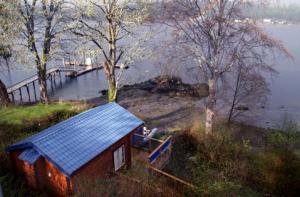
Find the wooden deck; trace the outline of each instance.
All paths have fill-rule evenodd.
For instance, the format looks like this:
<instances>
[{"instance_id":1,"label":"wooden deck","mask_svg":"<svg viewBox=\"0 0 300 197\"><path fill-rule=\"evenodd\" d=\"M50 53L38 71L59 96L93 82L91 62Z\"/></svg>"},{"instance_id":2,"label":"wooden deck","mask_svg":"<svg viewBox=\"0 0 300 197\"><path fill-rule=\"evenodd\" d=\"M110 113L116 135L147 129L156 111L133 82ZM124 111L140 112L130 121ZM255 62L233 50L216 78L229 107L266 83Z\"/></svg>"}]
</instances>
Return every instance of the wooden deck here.
<instances>
[{"instance_id":1,"label":"wooden deck","mask_svg":"<svg viewBox=\"0 0 300 197\"><path fill-rule=\"evenodd\" d=\"M84 68L72 67L55 67L51 68L46 71L46 78L51 80L51 86L52 84L52 80L56 81L55 80L55 77L58 73L61 81L61 73L64 72L66 77L77 77L85 74L92 71L103 68L102 65L96 65L94 66L89 67L91 68L82 67ZM29 85L32 84L33 86L34 94L36 101L37 99L36 93L35 82L39 79L37 74L34 75L15 84L10 87L6 88L8 93L12 97L12 101L15 102L14 93L14 92L19 91L20 97L21 102L22 100L22 93L21 88L26 87L29 99L30 101L30 96Z\"/></svg>"}]
</instances>

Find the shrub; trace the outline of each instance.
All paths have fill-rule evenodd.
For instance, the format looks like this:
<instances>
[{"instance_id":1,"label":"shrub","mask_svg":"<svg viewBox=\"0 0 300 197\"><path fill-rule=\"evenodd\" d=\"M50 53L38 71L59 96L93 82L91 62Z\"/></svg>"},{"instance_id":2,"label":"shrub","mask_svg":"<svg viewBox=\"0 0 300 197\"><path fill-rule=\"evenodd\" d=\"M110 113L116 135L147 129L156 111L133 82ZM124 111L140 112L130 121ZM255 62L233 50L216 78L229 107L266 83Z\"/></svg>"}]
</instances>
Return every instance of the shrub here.
<instances>
[{"instance_id":1,"label":"shrub","mask_svg":"<svg viewBox=\"0 0 300 197\"><path fill-rule=\"evenodd\" d=\"M227 177L235 177L237 176L241 178L245 177L247 173L246 163L250 152L249 145L247 141L243 141L241 142L234 140L232 136L226 131L222 132L215 133L208 138L203 138L199 142L197 156L199 163L203 165L203 162L211 169L218 171L218 176L221 174Z\"/></svg>"},{"instance_id":2,"label":"shrub","mask_svg":"<svg viewBox=\"0 0 300 197\"><path fill-rule=\"evenodd\" d=\"M210 136L205 136L203 127L199 124L184 134L191 137L184 137L184 144L197 144L197 151L191 151L190 146L186 147L181 144L180 149L183 153L185 148L186 154L193 153L196 157L192 174L193 176L192 180L198 187L198 192L199 196L269 196L297 196L300 192L300 159L297 153L299 149L299 134L296 127L285 127L285 130L277 131L272 130L267 133L265 140L268 148L258 147L251 147L249 140L239 139L232 135L232 131L221 125L216 126L214 133ZM173 151L177 150L175 147Z\"/></svg>"},{"instance_id":3,"label":"shrub","mask_svg":"<svg viewBox=\"0 0 300 197\"><path fill-rule=\"evenodd\" d=\"M262 195L256 192L251 189L244 186L239 183L230 181L228 180L223 180L221 181L216 181L208 182L205 184L200 188L198 188L198 192L197 190L199 196L209 196L213 197L217 196L219 197L238 196L249 197L262 196Z\"/></svg>"},{"instance_id":4,"label":"shrub","mask_svg":"<svg viewBox=\"0 0 300 197\"><path fill-rule=\"evenodd\" d=\"M289 151L282 152L271 150L273 151L262 152L253 156L251 160L249 160L249 164L251 171L249 174L249 181L253 182L258 188L266 193L281 196L297 196L300 192L300 160L293 152Z\"/></svg>"},{"instance_id":5,"label":"shrub","mask_svg":"<svg viewBox=\"0 0 300 197\"><path fill-rule=\"evenodd\" d=\"M283 131L272 131L269 133L268 133L266 141L267 148L271 149L275 149L278 151L293 151L297 148L299 141L300 137L299 132L296 131L298 130L287 130Z\"/></svg>"},{"instance_id":6,"label":"shrub","mask_svg":"<svg viewBox=\"0 0 300 197\"><path fill-rule=\"evenodd\" d=\"M182 132L184 133L179 133L174 136L172 140L172 154L171 159L169 163L164 170L184 179L188 179L187 180L191 178L193 172L195 156L197 151L198 142L196 138L189 132Z\"/></svg>"}]
</instances>

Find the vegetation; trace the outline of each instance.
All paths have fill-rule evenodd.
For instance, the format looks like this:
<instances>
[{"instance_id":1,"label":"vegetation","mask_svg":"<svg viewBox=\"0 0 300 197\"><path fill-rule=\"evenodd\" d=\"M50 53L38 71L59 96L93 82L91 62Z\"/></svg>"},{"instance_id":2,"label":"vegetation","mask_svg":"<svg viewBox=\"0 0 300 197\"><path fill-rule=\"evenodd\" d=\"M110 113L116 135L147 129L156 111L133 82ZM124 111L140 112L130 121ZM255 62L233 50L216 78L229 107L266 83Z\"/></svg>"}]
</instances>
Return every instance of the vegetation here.
<instances>
[{"instance_id":1,"label":"vegetation","mask_svg":"<svg viewBox=\"0 0 300 197\"><path fill-rule=\"evenodd\" d=\"M39 104L34 106L22 106L16 107L0 108L0 139L1 137L0 146L0 183L2 187L5 196L34 196L35 193L30 192L24 184L24 180L20 177L15 176L12 172L9 159L3 150L9 145L34 134L50 126L68 118L90 107L84 104L76 103L53 103L48 105Z\"/></svg>"},{"instance_id":2,"label":"vegetation","mask_svg":"<svg viewBox=\"0 0 300 197\"><path fill-rule=\"evenodd\" d=\"M51 103L53 104L45 105L41 104L30 106L20 106L4 108L0 109L0 117L1 115L0 125L6 124L17 125L23 125L27 123L27 124L46 117L49 117L54 114L60 111L73 111L75 108L72 103Z\"/></svg>"},{"instance_id":3,"label":"vegetation","mask_svg":"<svg viewBox=\"0 0 300 197\"><path fill-rule=\"evenodd\" d=\"M127 0L119 0L107 1L103 0L99 1L87 1L77 0L77 4L75 12L77 12L79 17L76 18L77 24L72 32L77 36L80 37L96 46L98 50L104 57L104 62L97 63L103 66L108 85L108 101L110 102L117 101L118 95L118 90L120 86L120 81L125 68L137 60L146 55L142 46L141 48L141 43L145 42L145 37L142 39L138 39L134 34L137 28L144 20L147 15L145 6L141 0L136 1L133 3ZM121 43L126 40L132 43L129 47ZM117 67L121 68L121 71L117 73L116 70Z\"/></svg>"},{"instance_id":4,"label":"vegetation","mask_svg":"<svg viewBox=\"0 0 300 197\"><path fill-rule=\"evenodd\" d=\"M287 125L284 130L265 130L257 128L238 125L234 125L234 128L228 129L224 123L218 125L213 135L208 138L205 136L203 126L199 125L189 129L182 133L176 134L173 146L173 152L174 156L171 162L167 168L167 170L185 179L193 182L198 187L197 192L200 196L295 196L299 193L300 173L300 157L299 153L300 147L300 135L297 127ZM247 133L260 133L260 136L255 134L255 138L247 138Z\"/></svg>"},{"instance_id":5,"label":"vegetation","mask_svg":"<svg viewBox=\"0 0 300 197\"><path fill-rule=\"evenodd\" d=\"M54 0L35 0L29 1L25 0L17 3L17 10L16 14L18 15L20 22L19 29L22 42L21 46L25 47L28 51L33 59L37 70L38 81L40 89L40 101L48 104L47 81L47 66L50 60L54 58L55 53L57 53L60 47L59 43L64 40L62 34L66 32L68 28L66 17L64 14L66 9L66 1L62 0L58 1Z\"/></svg>"},{"instance_id":6,"label":"vegetation","mask_svg":"<svg viewBox=\"0 0 300 197\"><path fill-rule=\"evenodd\" d=\"M275 51L289 56L283 45L267 35L254 23L236 23L232 21L244 19L242 8L244 5L244 0L222 0L218 1L212 0L205 0L201 1L193 0L175 0L174 5L180 11L181 17L174 17L170 23L174 26L174 39L177 47L181 45L181 53L185 54L185 62L193 62L199 69L198 75L203 77L209 88L209 92L206 105L206 123L205 121L206 134L211 134L214 126L218 102L224 95L221 96L222 90L226 90L229 85L233 90L233 96L229 99L232 106L230 114L230 121L238 99L243 105L246 100L254 100L249 98L244 99L250 95L260 97L253 90L261 87L266 84L264 80L263 73L271 73L275 72L270 60ZM243 92L250 86L251 94ZM259 78L262 82L254 84ZM173 7L171 7L169 12L173 13ZM231 82L229 81L236 81L236 85ZM242 76L252 76L246 78Z\"/></svg>"},{"instance_id":7,"label":"vegetation","mask_svg":"<svg viewBox=\"0 0 300 197\"><path fill-rule=\"evenodd\" d=\"M191 87L175 77L169 78L162 76L153 81L142 83L149 92L159 92L193 96L199 99L207 95L206 110L206 119L203 124L197 124L180 132L174 132L172 158L165 170L196 185L196 193L200 196L296 196L300 191L300 136L297 125L287 120L278 130L268 130L235 124L227 127L242 111L247 111L249 106L260 105L269 93L268 86L263 75L276 72L270 62L275 51L289 56L288 52L281 43L265 34L256 24L248 22L239 23L235 20L242 20L247 16L242 13L245 0L174 0L161 7L159 11L167 12L167 19L162 16L157 21L169 23L172 32L166 46L159 46L165 53L158 50L161 56L159 59L169 59L169 63L195 66L190 72L207 83ZM14 56L17 46L14 42L20 41L22 46L30 55L30 61L37 69L41 103L48 103L46 71L49 64L60 52L64 55L72 53L64 51L63 46L72 42L94 50L104 58L96 64L102 64L108 85L108 102L117 101L122 76L125 68L140 59L146 59L145 38L135 35L146 19L151 20L148 15L145 3L141 0L136 3L126 0L92 0L88 1L78 0L73 1L61 0L30 0L16 1L0 0L1 20L0 39L0 57L8 64L8 59ZM4 151L5 147L89 108L89 106L78 103L65 103L39 104L32 106L8 106L10 101L5 85L0 78L0 104L7 108L0 108L0 181L6 196L36 196L40 194L27 190L23 180L13 175L9 160ZM92 187L91 193L105 190L109 194L114 195L133 186L136 180L124 181L124 187L116 187L123 178L113 177L111 181L95 180L82 180ZM299 7L289 7L279 8L271 7L269 13L263 8L255 9L257 17L278 18L281 12L288 13L287 20L298 20ZM222 99L229 109L228 124L216 122L217 102ZM152 185L148 182L147 186L141 185L139 190L142 194ZM167 114L152 120L152 124L157 125ZM130 192L138 190L134 187ZM248 10L249 14L255 10ZM167 184L160 184L167 188ZM143 30L142 34L148 35ZM83 184L83 189L88 188ZM95 186L102 184L100 188ZM121 69L118 73L117 68Z\"/></svg>"},{"instance_id":8,"label":"vegetation","mask_svg":"<svg viewBox=\"0 0 300 197\"><path fill-rule=\"evenodd\" d=\"M280 6L264 6L258 5L245 8L246 15L252 18L258 19L271 18L269 19L284 20L294 22L299 22L300 20L300 6L291 4L292 5Z\"/></svg>"},{"instance_id":9,"label":"vegetation","mask_svg":"<svg viewBox=\"0 0 300 197\"><path fill-rule=\"evenodd\" d=\"M1 39L0 46L0 75L5 64L9 72L9 60L12 56L12 51L11 44L14 42L10 41L14 34L14 30L13 25L11 22L15 19L10 11L9 7L6 1L1 0L0 3L0 28L1 26L0 33L0 41ZM9 96L6 89L6 86L0 77L0 106L7 106L10 102Z\"/></svg>"}]
</instances>

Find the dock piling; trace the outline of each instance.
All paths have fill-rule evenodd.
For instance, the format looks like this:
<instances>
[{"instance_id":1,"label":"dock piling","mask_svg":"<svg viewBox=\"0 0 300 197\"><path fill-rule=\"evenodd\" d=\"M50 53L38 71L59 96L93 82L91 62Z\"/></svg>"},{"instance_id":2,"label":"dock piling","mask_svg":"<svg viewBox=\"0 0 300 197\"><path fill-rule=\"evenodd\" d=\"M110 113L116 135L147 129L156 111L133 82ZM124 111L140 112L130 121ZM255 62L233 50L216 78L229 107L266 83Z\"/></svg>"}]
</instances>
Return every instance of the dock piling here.
<instances>
[{"instance_id":1,"label":"dock piling","mask_svg":"<svg viewBox=\"0 0 300 197\"><path fill-rule=\"evenodd\" d=\"M15 103L14 92L11 92L12 102Z\"/></svg>"},{"instance_id":2,"label":"dock piling","mask_svg":"<svg viewBox=\"0 0 300 197\"><path fill-rule=\"evenodd\" d=\"M49 74L50 78L51 87L52 93L54 91L53 84L53 78L52 73Z\"/></svg>"},{"instance_id":3,"label":"dock piling","mask_svg":"<svg viewBox=\"0 0 300 197\"><path fill-rule=\"evenodd\" d=\"M28 85L24 86L26 87L28 96L29 102L31 102L30 91L29 90L29 86Z\"/></svg>"},{"instance_id":4,"label":"dock piling","mask_svg":"<svg viewBox=\"0 0 300 197\"><path fill-rule=\"evenodd\" d=\"M54 82L54 86L56 86L56 72L53 73Z\"/></svg>"},{"instance_id":5,"label":"dock piling","mask_svg":"<svg viewBox=\"0 0 300 197\"><path fill-rule=\"evenodd\" d=\"M48 78L51 83L52 92L53 90L54 92L53 81L54 81L56 87L56 80L55 78L58 73L60 80L60 86L62 87L62 80L61 72L65 72L65 77L77 77L92 71L101 69L104 67L100 66L91 66L93 67L87 69L83 68L79 69L75 67L69 67L69 68L65 66L66 67L56 67L48 69L46 73L47 75L47 79L48 81ZM38 101L37 97L37 93L36 86L35 82L39 80L39 79L38 75L34 75L20 82L15 84L7 89L8 94L10 94L13 102L17 102L17 98L15 98L14 92L19 91L20 99L21 102L23 102L22 87L26 87L27 92L29 100L29 101L34 100L31 98L30 91L30 84L32 83L34 91L34 95L35 101Z\"/></svg>"},{"instance_id":6,"label":"dock piling","mask_svg":"<svg viewBox=\"0 0 300 197\"><path fill-rule=\"evenodd\" d=\"M34 92L35 101L37 101L36 89L35 85L35 81L32 82L33 86Z\"/></svg>"},{"instance_id":7,"label":"dock piling","mask_svg":"<svg viewBox=\"0 0 300 197\"><path fill-rule=\"evenodd\" d=\"M22 104L22 100L23 101L21 88L19 88L20 103L21 102Z\"/></svg>"}]
</instances>

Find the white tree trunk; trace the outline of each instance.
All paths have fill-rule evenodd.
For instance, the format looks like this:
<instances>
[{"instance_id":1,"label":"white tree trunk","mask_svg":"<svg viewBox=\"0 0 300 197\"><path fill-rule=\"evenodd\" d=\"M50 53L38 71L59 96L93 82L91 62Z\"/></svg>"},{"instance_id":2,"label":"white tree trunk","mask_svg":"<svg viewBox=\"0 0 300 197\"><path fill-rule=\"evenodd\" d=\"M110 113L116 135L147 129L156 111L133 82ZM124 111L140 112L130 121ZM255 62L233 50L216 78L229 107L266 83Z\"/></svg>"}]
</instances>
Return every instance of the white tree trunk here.
<instances>
[{"instance_id":1,"label":"white tree trunk","mask_svg":"<svg viewBox=\"0 0 300 197\"><path fill-rule=\"evenodd\" d=\"M46 103L47 104L49 102L47 88L46 69L44 68L39 68L38 75L39 79L38 79L40 94L40 100L42 103Z\"/></svg>"},{"instance_id":2,"label":"white tree trunk","mask_svg":"<svg viewBox=\"0 0 300 197\"><path fill-rule=\"evenodd\" d=\"M208 103L206 109L206 116L205 127L205 131L206 135L208 135L212 134L213 130L214 120L215 114L216 96L216 80L214 77L213 79L209 79L208 86L209 84L209 90Z\"/></svg>"}]
</instances>

